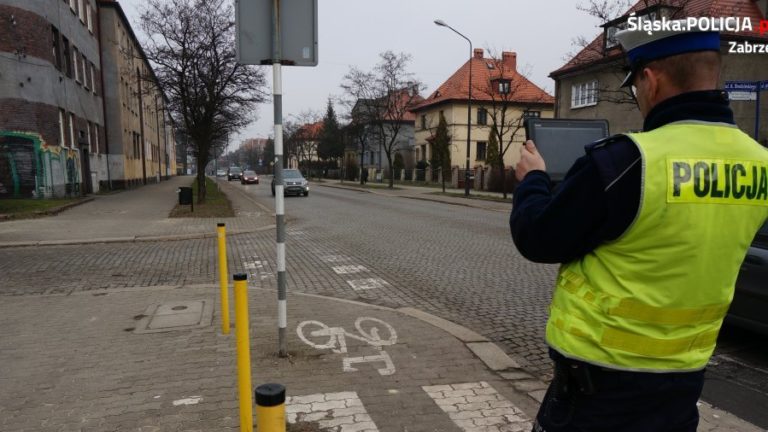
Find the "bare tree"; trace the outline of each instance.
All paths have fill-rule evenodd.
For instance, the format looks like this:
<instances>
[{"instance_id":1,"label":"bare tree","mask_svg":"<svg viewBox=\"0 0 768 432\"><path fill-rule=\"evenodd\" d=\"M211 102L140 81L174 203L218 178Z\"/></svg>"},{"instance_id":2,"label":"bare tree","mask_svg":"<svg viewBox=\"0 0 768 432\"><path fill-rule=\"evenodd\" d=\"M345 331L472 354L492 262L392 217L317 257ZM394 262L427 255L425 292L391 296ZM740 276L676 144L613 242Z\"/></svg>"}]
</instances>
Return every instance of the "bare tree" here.
<instances>
[{"instance_id":1,"label":"bare tree","mask_svg":"<svg viewBox=\"0 0 768 432\"><path fill-rule=\"evenodd\" d=\"M386 155L390 172L389 179L389 187L394 188L393 156L399 149L399 143L400 133L406 121L410 108L423 99L418 95L423 85L414 79L413 74L406 70L411 57L404 53L396 54L391 51L386 51L380 54L380 61L371 72L364 72L353 66L345 76L342 86L347 97L356 101L351 104L356 105L359 117L376 130L375 135L380 140L380 144Z\"/></svg>"},{"instance_id":2,"label":"bare tree","mask_svg":"<svg viewBox=\"0 0 768 432\"><path fill-rule=\"evenodd\" d=\"M253 120L256 104L266 101L264 73L253 67L236 63L234 11L231 2L224 0L149 0L141 16L141 26L147 36L144 46L147 57L154 67L157 77L169 100L169 108L177 123L181 124L192 144L198 167L205 167L212 154L213 143L249 124ZM198 168L197 177L200 203L205 202L205 172Z\"/></svg>"},{"instance_id":3,"label":"bare tree","mask_svg":"<svg viewBox=\"0 0 768 432\"><path fill-rule=\"evenodd\" d=\"M515 62L508 61L504 52L499 60L489 48L491 59L487 63L493 65L487 80L478 82L472 86L474 92L490 102L486 105L487 116L491 126L491 133L495 134L499 147L498 169L502 184L503 197L507 198L506 176L504 157L516 140L520 140L519 133L524 127L524 123L527 117L538 108L549 106L550 102L547 95L542 91L537 95L531 95L529 89L535 85L525 77L526 73L517 72Z\"/></svg>"}]
</instances>

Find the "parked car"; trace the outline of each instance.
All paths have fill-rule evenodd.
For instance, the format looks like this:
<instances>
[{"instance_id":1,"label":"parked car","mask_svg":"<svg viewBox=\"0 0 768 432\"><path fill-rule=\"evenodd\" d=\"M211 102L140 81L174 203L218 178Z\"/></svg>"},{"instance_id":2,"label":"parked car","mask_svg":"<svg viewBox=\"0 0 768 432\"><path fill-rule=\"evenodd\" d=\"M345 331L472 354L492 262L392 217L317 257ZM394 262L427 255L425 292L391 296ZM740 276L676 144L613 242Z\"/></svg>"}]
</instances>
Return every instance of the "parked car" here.
<instances>
[{"instance_id":1,"label":"parked car","mask_svg":"<svg viewBox=\"0 0 768 432\"><path fill-rule=\"evenodd\" d=\"M234 167L230 167L227 172L227 177L228 181L230 181L234 179L240 179L242 172L241 168L236 166Z\"/></svg>"},{"instance_id":2,"label":"parked car","mask_svg":"<svg viewBox=\"0 0 768 432\"><path fill-rule=\"evenodd\" d=\"M768 220L762 227L756 236L742 264L736 283L735 295L726 318L727 322L768 335Z\"/></svg>"},{"instance_id":3,"label":"parked car","mask_svg":"<svg viewBox=\"0 0 768 432\"><path fill-rule=\"evenodd\" d=\"M307 180L303 176L299 170L295 169L283 169L284 190L284 194L287 195L291 194L308 196L309 192L309 185ZM271 188L272 196L275 196L275 180L273 176L271 183Z\"/></svg>"},{"instance_id":4,"label":"parked car","mask_svg":"<svg viewBox=\"0 0 768 432\"><path fill-rule=\"evenodd\" d=\"M257 175L254 171L250 170L245 170L242 174L240 178L241 184L259 184L259 179Z\"/></svg>"},{"instance_id":5,"label":"parked car","mask_svg":"<svg viewBox=\"0 0 768 432\"><path fill-rule=\"evenodd\" d=\"M218 177L222 177L227 175L227 174L226 170L222 169L218 169L216 172L216 176Z\"/></svg>"}]
</instances>

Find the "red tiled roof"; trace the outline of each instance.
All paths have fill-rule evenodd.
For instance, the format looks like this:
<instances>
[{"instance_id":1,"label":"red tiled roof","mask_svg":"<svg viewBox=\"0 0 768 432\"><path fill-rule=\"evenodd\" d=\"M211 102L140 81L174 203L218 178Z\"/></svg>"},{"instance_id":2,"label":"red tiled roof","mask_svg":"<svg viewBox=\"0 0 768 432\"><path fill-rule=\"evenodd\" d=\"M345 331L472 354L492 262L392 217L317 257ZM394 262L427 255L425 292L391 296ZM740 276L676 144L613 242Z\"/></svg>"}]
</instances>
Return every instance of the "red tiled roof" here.
<instances>
[{"instance_id":1,"label":"red tiled roof","mask_svg":"<svg viewBox=\"0 0 768 432\"><path fill-rule=\"evenodd\" d=\"M516 71L516 53L510 52L502 52L502 59L484 58L482 49L476 49L473 57L463 65L421 104L411 110L416 111L438 103L450 100L468 100L470 62L472 70L472 100L490 102L503 100L512 103L554 103L554 97L550 95ZM502 98L498 93L492 94L496 87L492 81L499 79L509 80L511 89L509 97Z\"/></svg>"},{"instance_id":2,"label":"red tiled roof","mask_svg":"<svg viewBox=\"0 0 768 432\"><path fill-rule=\"evenodd\" d=\"M295 132L295 136L297 140L312 141L319 140L323 129L323 121L303 125Z\"/></svg>"},{"instance_id":3,"label":"red tiled roof","mask_svg":"<svg viewBox=\"0 0 768 432\"><path fill-rule=\"evenodd\" d=\"M424 98L417 94L413 95L409 92L413 91L409 89L403 89L394 94L397 99L394 103L396 108L385 114L383 119L391 121L396 120L411 122L415 122L417 116L408 108L417 106L424 102ZM401 113L403 108L406 108L405 112Z\"/></svg>"},{"instance_id":4,"label":"red tiled roof","mask_svg":"<svg viewBox=\"0 0 768 432\"><path fill-rule=\"evenodd\" d=\"M735 33L724 31L723 34L733 36L764 38L768 39L768 35L760 36L759 31L760 20L765 18L754 0L682 0L652 1L640 0L627 11L624 16L646 8L647 2L652 6L660 4L671 6L680 6L684 8L676 13L674 18L695 17L742 17L751 19L753 31L748 31ZM551 72L550 76L559 75L577 67L591 64L600 60L608 60L622 57L623 53L618 46L603 54L603 34L601 33L590 43L560 68Z\"/></svg>"}]
</instances>

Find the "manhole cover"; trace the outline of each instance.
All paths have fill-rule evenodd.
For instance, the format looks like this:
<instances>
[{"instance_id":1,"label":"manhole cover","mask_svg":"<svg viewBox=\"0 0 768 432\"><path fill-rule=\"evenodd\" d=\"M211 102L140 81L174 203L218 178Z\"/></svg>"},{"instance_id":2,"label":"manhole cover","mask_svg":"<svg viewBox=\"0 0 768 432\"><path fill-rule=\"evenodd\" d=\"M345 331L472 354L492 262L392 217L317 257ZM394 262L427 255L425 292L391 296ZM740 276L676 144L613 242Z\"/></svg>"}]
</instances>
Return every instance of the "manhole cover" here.
<instances>
[{"instance_id":1,"label":"manhole cover","mask_svg":"<svg viewBox=\"0 0 768 432\"><path fill-rule=\"evenodd\" d=\"M213 317L213 300L203 300L181 301L150 305L146 310L133 333L144 333L162 332L186 329L204 327L211 325Z\"/></svg>"}]
</instances>

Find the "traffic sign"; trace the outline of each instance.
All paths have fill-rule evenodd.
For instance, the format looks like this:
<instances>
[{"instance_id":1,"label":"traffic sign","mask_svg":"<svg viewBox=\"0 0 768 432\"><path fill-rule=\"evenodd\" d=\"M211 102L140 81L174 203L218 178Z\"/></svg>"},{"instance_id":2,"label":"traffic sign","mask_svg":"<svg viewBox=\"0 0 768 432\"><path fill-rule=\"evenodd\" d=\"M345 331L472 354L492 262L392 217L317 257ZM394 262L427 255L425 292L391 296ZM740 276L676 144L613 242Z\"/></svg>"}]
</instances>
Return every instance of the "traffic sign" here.
<instances>
[{"instance_id":1,"label":"traffic sign","mask_svg":"<svg viewBox=\"0 0 768 432\"><path fill-rule=\"evenodd\" d=\"M281 63L285 65L306 66L316 66L318 62L318 0L279 0L280 35ZM272 64L273 54L272 50L273 34L272 24L274 0L236 0L236 35L237 61L242 64Z\"/></svg>"}]
</instances>

